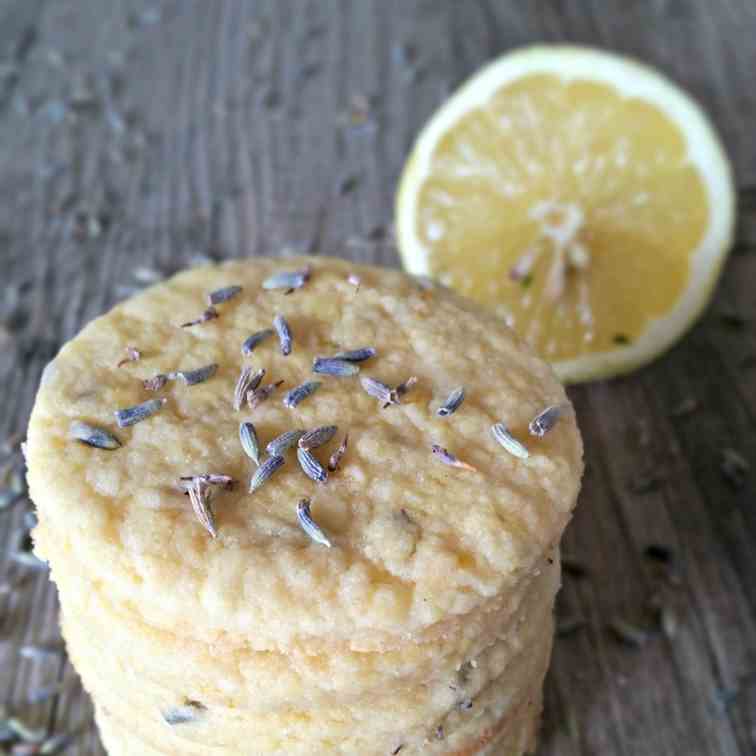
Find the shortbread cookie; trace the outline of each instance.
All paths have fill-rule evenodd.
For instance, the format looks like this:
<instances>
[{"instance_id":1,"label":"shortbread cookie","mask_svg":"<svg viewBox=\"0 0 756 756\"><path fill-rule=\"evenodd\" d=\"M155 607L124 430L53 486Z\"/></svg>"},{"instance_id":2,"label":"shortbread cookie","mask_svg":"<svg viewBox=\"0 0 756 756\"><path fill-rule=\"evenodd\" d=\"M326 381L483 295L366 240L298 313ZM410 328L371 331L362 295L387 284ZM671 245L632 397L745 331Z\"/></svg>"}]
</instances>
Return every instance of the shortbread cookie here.
<instances>
[{"instance_id":1,"label":"shortbread cookie","mask_svg":"<svg viewBox=\"0 0 756 756\"><path fill-rule=\"evenodd\" d=\"M576 502L582 470L582 447L571 404L550 370L494 317L439 286L395 272L323 257L226 263L183 273L138 295L87 326L45 370L32 416L26 449L31 492L40 515L35 544L58 584L70 654L94 700L110 754L387 754L523 753L532 746L551 644L553 599L559 583L558 543Z\"/></svg>"}]
</instances>

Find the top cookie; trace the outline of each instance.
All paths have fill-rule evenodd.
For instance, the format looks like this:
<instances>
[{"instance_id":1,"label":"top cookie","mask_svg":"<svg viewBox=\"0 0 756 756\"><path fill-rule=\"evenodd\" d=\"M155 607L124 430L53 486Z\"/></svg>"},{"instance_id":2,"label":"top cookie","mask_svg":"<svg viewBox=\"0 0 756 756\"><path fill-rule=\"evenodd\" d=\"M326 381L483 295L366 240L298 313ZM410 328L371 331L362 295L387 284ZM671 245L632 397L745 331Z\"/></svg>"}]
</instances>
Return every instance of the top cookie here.
<instances>
[{"instance_id":1,"label":"top cookie","mask_svg":"<svg viewBox=\"0 0 756 756\"><path fill-rule=\"evenodd\" d=\"M554 375L498 319L443 289L396 272L323 257L235 262L185 272L136 296L87 326L45 370L29 427L27 453L31 493L39 511L38 544L58 572L82 568L116 600L151 624L183 635L264 649L321 641L357 649L380 648L442 632L445 622L482 608L516 585L558 540L574 506L582 470L582 446L571 407ZM322 484L305 476L294 448L284 453L285 463L251 494L248 485L256 466L241 447L238 424L253 422L264 460L267 443L286 431L337 425L335 437L311 452L324 468L348 432L350 442L337 470ZM200 523L179 479L203 474L228 475L236 482L233 489L209 485L214 525ZM365 346L377 350L354 377L313 373L313 359ZM267 370L261 386L284 381L264 402L234 410L234 387L244 366ZM253 333L272 327L277 314L291 326L291 352L284 356L277 333L261 341L250 354L242 354L242 344ZM79 421L103 429L119 439L118 449L96 448L72 437L71 425ZM415 376L417 383L389 407L364 389L361 380L369 376L393 388ZM263 286L273 274L310 267L309 279L292 293ZM331 547L310 538L297 521L297 504L306 498ZM119 429L115 411L163 398L155 414ZM528 432L528 423L548 405L563 406L558 423L541 438ZM525 459L507 452L490 431L500 421L530 452ZM209 293L233 285L242 291L215 306L217 316L183 328L207 309ZM218 365L212 375L176 376L154 391L146 390L143 380ZM319 389L294 406L286 406L286 392L308 381L320 381ZM459 385L465 387L465 400L454 414L439 417L436 410ZM475 470L447 465L434 443ZM118 367L127 346L136 348L142 357Z\"/></svg>"}]
</instances>

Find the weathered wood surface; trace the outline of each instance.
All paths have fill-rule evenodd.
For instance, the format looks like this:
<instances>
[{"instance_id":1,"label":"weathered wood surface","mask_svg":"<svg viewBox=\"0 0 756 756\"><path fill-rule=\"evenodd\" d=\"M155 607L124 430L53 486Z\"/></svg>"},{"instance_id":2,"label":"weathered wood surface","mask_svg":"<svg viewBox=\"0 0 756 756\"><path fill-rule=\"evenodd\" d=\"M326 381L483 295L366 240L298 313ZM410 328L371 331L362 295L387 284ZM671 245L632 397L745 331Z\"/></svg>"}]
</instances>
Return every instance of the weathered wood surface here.
<instances>
[{"instance_id":1,"label":"weathered wood surface","mask_svg":"<svg viewBox=\"0 0 756 756\"><path fill-rule=\"evenodd\" d=\"M415 132L452 89L487 59L516 45L545 39L602 45L655 63L691 90L713 114L733 158L741 192L742 220L738 244L709 313L683 343L658 363L632 377L573 389L589 460L581 504L564 549L589 565L589 576L566 579L559 616L583 616L589 625L558 642L547 688L542 756L741 755L756 753L756 514L753 471L737 489L721 475L721 450L732 447L756 467L756 298L756 142L752 135L756 106L756 5L750 0L558 0L538 2L367 1L103 2L96 0L2 0L0 10L0 256L4 281L0 313L0 434L23 431L42 367L64 340L128 292L137 264L172 270L205 253L224 258L308 249L393 265L398 262L391 240L376 231L391 224L394 185ZM0 595L0 694L34 727L78 732L68 752L90 756L103 753L90 723L90 706L63 655L30 661L18 655L21 644L56 639L56 599L44 572L32 572L12 560L22 527L23 507L0 514L0 583L14 586ZM674 641L658 634L637 650L614 641L605 626L616 615L635 616L662 582L642 552L648 542L670 544L678 556L679 585L667 589L680 617ZM371 98L369 122L355 128L344 118L354 96ZM41 704L26 704L30 691L63 680L63 693ZM746 320L737 328L721 315L737 308ZM696 409L680 416L673 411L687 399ZM639 493L640 474L657 478Z\"/></svg>"}]
</instances>

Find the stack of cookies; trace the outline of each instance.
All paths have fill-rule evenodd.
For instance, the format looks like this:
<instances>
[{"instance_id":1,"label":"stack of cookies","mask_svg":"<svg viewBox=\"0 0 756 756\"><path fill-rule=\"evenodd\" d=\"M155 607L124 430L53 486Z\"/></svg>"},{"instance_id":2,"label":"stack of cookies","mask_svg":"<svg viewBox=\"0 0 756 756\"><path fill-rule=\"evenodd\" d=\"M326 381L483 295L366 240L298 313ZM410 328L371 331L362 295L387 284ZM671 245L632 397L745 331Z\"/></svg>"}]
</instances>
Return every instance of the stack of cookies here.
<instances>
[{"instance_id":1,"label":"stack of cookies","mask_svg":"<svg viewBox=\"0 0 756 756\"><path fill-rule=\"evenodd\" d=\"M66 345L44 373L29 429L27 453L31 491L39 511L36 551L49 562L60 594L63 630L71 657L95 703L101 734L110 756L162 754L525 754L533 748L553 633L552 608L560 577L558 542L575 504L582 467L582 448L571 406L549 368L529 353L497 319L440 287L401 274L324 258L228 263L181 274L116 307Z\"/></svg>"}]
</instances>

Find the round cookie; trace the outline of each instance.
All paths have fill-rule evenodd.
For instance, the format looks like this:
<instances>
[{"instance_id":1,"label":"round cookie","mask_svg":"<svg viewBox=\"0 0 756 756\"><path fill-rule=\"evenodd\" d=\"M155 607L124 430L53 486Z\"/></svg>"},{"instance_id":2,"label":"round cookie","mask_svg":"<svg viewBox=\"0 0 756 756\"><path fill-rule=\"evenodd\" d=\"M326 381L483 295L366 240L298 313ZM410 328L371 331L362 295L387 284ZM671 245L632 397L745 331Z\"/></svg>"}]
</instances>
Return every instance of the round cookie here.
<instances>
[{"instance_id":1,"label":"round cookie","mask_svg":"<svg viewBox=\"0 0 756 756\"><path fill-rule=\"evenodd\" d=\"M419 680L412 684L385 685L357 699L346 697L315 698L313 702L298 701L263 710L217 705L191 678L171 688L147 679L133 668L130 656L110 653L99 637L92 637L88 624L66 610L64 628L76 667L95 699L114 711L124 710L137 715L142 727L161 731L165 726L163 714L179 706L185 698L203 703L200 717L189 726L174 728L176 735L189 737L198 745L233 747L242 742L258 753L266 753L261 738L270 738L270 733L289 732L296 721L297 737L312 747L324 733L344 744L352 743L347 752L368 753L364 740L379 752L382 744L388 752L393 748L390 744L399 732L405 745L421 743L429 731L441 726L450 740L456 728L475 731L480 712L500 706L502 716L511 709L510 701L533 683L532 663L539 659L545 662L550 644L551 611L549 605L519 616L517 626L457 670L450 670L431 680ZM369 713L370 726L354 729L351 722L364 720ZM249 731L250 716L254 716L254 732ZM112 680L123 681L117 690L112 684Z\"/></svg>"},{"instance_id":2,"label":"round cookie","mask_svg":"<svg viewBox=\"0 0 756 756\"><path fill-rule=\"evenodd\" d=\"M220 645L154 628L109 600L106 584L93 582L70 553L61 553L49 545L46 551L54 561L53 576L70 617L85 626L90 645L100 645L101 654L128 658L129 673L180 690L211 705L236 707L263 712L283 704L307 706L318 700L327 705L340 698L355 702L385 687L386 678L392 679L392 689L408 684L429 684L440 678L449 677L467 661L476 658L498 640L508 639L515 644L524 624L538 612L550 612L559 581L558 554L546 561L540 574L520 583L498 610L462 618L457 625L447 625L443 642L409 643L387 652L357 652L341 648L338 653L324 653L316 648L292 648L286 653ZM193 691L186 691L187 667L191 668Z\"/></svg>"},{"instance_id":3,"label":"round cookie","mask_svg":"<svg viewBox=\"0 0 756 756\"><path fill-rule=\"evenodd\" d=\"M68 648L94 700L110 753L349 753L382 754L401 745L403 754L522 753L532 742L551 645L553 599L559 581L558 541L575 505L582 469L582 446L571 406L551 371L496 319L441 287L397 273L326 258L227 263L184 273L133 298L87 326L46 368L32 415L26 449L31 493L40 514L35 543L59 587ZM257 466L240 443L240 422L254 423L264 470L267 444L284 432L336 425L338 431L310 453L289 449L261 486L249 491ZM209 727L166 728L161 711L196 695ZM326 362L327 373L314 372L314 360L367 346L376 353L362 362ZM266 371L258 390L234 405L235 388L243 370ZM532 419L549 406L559 408L558 422L546 432L528 433ZM456 675L470 669L471 708L460 706ZM454 414L440 416L437 410L460 385L465 399ZM326 480L324 469L348 433L349 446ZM490 429L504 423L514 438L502 446ZM297 504L307 498L315 525L302 520ZM137 733L125 725L137 711L143 726ZM286 393L315 380L318 390ZM128 346L139 358L119 365ZM269 287L273 283L295 283L293 292Z\"/></svg>"}]
</instances>

